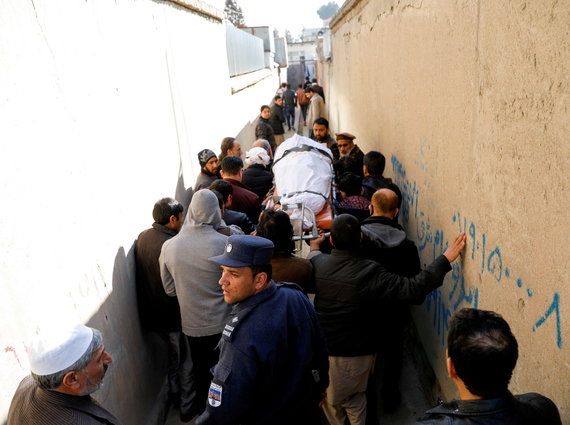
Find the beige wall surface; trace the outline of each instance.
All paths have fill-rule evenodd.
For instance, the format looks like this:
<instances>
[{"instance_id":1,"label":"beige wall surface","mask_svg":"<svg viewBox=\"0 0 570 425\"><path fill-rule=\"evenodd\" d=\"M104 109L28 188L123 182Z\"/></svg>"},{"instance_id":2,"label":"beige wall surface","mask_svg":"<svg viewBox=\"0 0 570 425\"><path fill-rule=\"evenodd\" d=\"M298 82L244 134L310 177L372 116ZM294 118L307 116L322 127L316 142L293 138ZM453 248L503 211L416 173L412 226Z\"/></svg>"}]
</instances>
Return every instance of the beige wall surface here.
<instances>
[{"instance_id":1,"label":"beige wall surface","mask_svg":"<svg viewBox=\"0 0 570 425\"><path fill-rule=\"evenodd\" d=\"M164 357L157 354L150 337L140 331L135 300L133 243L139 233L152 225L152 204L163 196L183 196L199 171L197 152L207 146L217 152L222 137L248 134L261 105L269 101L279 83L275 71L259 72L253 82L230 81L228 70L223 23L163 1L98 0L70 1L59 0L24 2L17 0L0 0L0 241L0 383L0 423L4 422L15 387L29 371L24 343L48 319L56 318L87 323L102 329L108 351L115 357L104 386L95 396L127 425L153 423L164 378Z\"/></svg>"},{"instance_id":2,"label":"beige wall surface","mask_svg":"<svg viewBox=\"0 0 570 425\"><path fill-rule=\"evenodd\" d=\"M432 293L423 305L415 309L415 318L427 353L447 398L455 394L444 368L444 343L450 316L461 307L476 307L498 311L509 321L520 344L520 358L510 387L516 392L538 391L552 398L559 407L565 423L570 423L570 263L568 253L568 233L570 229L570 185L569 44L570 2L543 1L357 0L346 3L332 22L333 59L323 67L332 130L353 132L363 150L381 150L387 157L386 175L394 178L406 195L401 220L411 238L417 242L423 264L432 261L459 231L467 231L468 241L462 260L455 263L442 288Z\"/></svg>"}]
</instances>

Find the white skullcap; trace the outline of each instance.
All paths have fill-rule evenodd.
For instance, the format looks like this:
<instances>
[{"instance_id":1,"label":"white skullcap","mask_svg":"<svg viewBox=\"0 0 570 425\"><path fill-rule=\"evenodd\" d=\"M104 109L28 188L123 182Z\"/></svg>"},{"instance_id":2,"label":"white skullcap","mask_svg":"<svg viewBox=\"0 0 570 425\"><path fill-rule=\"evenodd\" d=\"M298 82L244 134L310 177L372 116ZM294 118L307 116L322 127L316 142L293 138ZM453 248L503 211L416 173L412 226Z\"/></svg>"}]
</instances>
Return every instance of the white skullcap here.
<instances>
[{"instance_id":1,"label":"white skullcap","mask_svg":"<svg viewBox=\"0 0 570 425\"><path fill-rule=\"evenodd\" d=\"M270 157L265 149L261 147L255 147L251 149L246 153L246 158L245 162L247 166L254 164L258 164L266 166L270 163Z\"/></svg>"},{"instance_id":2,"label":"white skullcap","mask_svg":"<svg viewBox=\"0 0 570 425\"><path fill-rule=\"evenodd\" d=\"M91 328L80 324L73 326L58 326L57 328L43 329L40 333L32 342L28 348L28 355L32 372L37 375L42 376L50 375L64 370L72 365L82 357L89 347L93 339L93 332Z\"/></svg>"}]
</instances>

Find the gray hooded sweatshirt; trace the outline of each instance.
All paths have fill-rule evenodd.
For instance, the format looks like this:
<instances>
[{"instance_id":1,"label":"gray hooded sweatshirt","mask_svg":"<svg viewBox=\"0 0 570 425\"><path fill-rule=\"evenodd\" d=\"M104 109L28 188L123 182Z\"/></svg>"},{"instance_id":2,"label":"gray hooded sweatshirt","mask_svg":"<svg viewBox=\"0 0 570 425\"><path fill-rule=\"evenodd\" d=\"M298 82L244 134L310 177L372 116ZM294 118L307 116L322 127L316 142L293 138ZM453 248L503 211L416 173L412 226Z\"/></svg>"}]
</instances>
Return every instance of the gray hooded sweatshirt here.
<instances>
[{"instance_id":1,"label":"gray hooded sweatshirt","mask_svg":"<svg viewBox=\"0 0 570 425\"><path fill-rule=\"evenodd\" d=\"M194 193L185 222L179 234L164 243L159 260L163 285L167 295L177 296L180 305L183 334L194 337L210 336L221 333L229 316L231 306L225 303L221 288L218 282L221 276L221 270L218 264L207 259L224 253L227 237L217 231L222 222L218 199L210 190L204 189Z\"/></svg>"}]
</instances>

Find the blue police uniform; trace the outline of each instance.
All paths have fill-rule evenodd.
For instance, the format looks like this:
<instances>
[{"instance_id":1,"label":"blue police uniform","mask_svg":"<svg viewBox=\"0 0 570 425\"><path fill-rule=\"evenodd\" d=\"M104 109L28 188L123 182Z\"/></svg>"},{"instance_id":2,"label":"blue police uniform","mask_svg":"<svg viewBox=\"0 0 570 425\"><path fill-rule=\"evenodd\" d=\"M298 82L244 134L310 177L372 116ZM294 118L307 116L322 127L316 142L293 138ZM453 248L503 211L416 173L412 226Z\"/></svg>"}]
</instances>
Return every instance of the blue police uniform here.
<instances>
[{"instance_id":1,"label":"blue police uniform","mask_svg":"<svg viewBox=\"0 0 570 425\"><path fill-rule=\"evenodd\" d=\"M196 424L252 424L318 424L319 409L318 404L328 384L328 359L323 335L313 306L296 284L275 284L272 280L266 289L242 301L234 306L231 317L225 327L220 344L221 352L219 362L214 369L206 410L197 420Z\"/></svg>"}]
</instances>

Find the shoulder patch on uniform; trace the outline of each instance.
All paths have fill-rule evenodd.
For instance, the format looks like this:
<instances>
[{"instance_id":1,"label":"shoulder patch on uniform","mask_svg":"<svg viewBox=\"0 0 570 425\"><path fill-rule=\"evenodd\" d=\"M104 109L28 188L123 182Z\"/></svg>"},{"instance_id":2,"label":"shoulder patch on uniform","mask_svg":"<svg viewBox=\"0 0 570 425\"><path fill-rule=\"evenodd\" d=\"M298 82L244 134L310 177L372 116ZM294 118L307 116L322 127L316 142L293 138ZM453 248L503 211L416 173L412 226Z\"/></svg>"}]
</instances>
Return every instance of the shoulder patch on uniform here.
<instances>
[{"instance_id":1,"label":"shoulder patch on uniform","mask_svg":"<svg viewBox=\"0 0 570 425\"><path fill-rule=\"evenodd\" d=\"M218 407L221 405L222 401L222 391L223 389L221 385L216 384L213 382L211 382L208 395L208 402L210 406L214 407Z\"/></svg>"}]
</instances>

